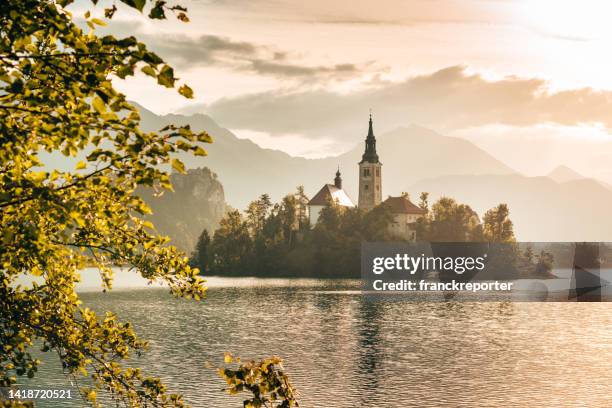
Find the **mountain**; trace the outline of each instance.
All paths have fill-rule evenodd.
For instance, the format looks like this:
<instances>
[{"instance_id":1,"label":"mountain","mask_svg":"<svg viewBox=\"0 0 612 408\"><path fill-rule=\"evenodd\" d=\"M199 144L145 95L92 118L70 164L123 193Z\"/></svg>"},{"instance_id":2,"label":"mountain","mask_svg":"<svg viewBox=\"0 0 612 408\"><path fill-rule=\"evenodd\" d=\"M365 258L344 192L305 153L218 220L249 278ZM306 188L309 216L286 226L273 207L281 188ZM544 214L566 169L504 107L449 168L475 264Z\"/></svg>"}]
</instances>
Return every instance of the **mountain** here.
<instances>
[{"instance_id":1,"label":"mountain","mask_svg":"<svg viewBox=\"0 0 612 408\"><path fill-rule=\"evenodd\" d=\"M502 202L509 204L517 238L526 241L612 241L612 218L608 215L612 200L612 190L599 181L585 178L568 168L557 169L547 177L527 177L519 174L470 142L463 139L444 136L430 130L415 125L405 127L377 136L377 148L382 164L384 197L408 191L415 199L421 191L431 192L430 203L442 195L450 196L470 205L480 214ZM194 130L206 130L214 137L214 143L207 147L209 157L185 157L186 166L193 168L206 165L216 172L225 188L225 196L229 205L241 209L262 193L267 193L276 201L299 185L304 185L306 193L311 197L323 184L332 182L336 168L340 166L346 191L355 203L357 197L358 163L361 158L368 123L364 121L364 134L355 135L356 143L354 148L335 157L319 159L308 159L293 157L281 151L262 148L248 140L240 139L205 115L199 114L191 116L175 115L159 116L143 111L143 125L151 131L171 122L178 124L190 124Z\"/></svg>"},{"instance_id":2,"label":"mountain","mask_svg":"<svg viewBox=\"0 0 612 408\"><path fill-rule=\"evenodd\" d=\"M401 187L409 185L423 179L447 175L514 174L513 170L470 142L463 139L443 136L431 130L415 125L408 127L401 127L377 137L377 149L380 159L383 164L383 191L385 195L398 195L403 191ZM358 176L356 163L360 161L364 148L362 143L358 143L354 149L334 160L339 160L344 163L349 171L350 192L356 195L357 182Z\"/></svg>"},{"instance_id":3,"label":"mountain","mask_svg":"<svg viewBox=\"0 0 612 408\"><path fill-rule=\"evenodd\" d=\"M449 196L468 204L481 215L487 210L502 202L509 205L511 218L514 222L517 239L524 241L612 241L612 218L609 213L612 202L612 192L597 181L590 179L583 179L558 183L547 177L528 177L515 175L500 175L446 176L423 180L407 187L407 191L415 192L424 191L430 192L430 203L441 196Z\"/></svg>"},{"instance_id":4,"label":"mountain","mask_svg":"<svg viewBox=\"0 0 612 408\"><path fill-rule=\"evenodd\" d=\"M187 168L206 166L216 172L225 189L227 203L236 208L243 209L253 200L263 193L268 193L273 200L278 200L301 184L310 197L317 192L323 184L332 182L337 166L341 169L344 188L355 203L357 198L358 163L363 152L363 142L367 133L367 121L364 121L364 133L355 137L355 148L338 156L320 159L309 159L294 157L277 150L261 148L250 140L240 139L230 131L218 125L208 116L200 114L190 116L178 115L158 116L141 107L142 127L146 130L156 130L170 123L191 125L192 129L199 131L205 130L213 136L214 143L205 147L210 154L206 157L183 156ZM377 147L383 163L383 186L385 195L396 195L402 192L401 186L426 178L452 174L513 174L512 170L473 144L462 139L443 136L422 127L410 126L377 136Z\"/></svg>"},{"instance_id":5,"label":"mountain","mask_svg":"<svg viewBox=\"0 0 612 408\"><path fill-rule=\"evenodd\" d=\"M585 177L567 166L561 165L552 170L547 176L549 178L559 183L561 183L583 179L585 179Z\"/></svg>"},{"instance_id":6,"label":"mountain","mask_svg":"<svg viewBox=\"0 0 612 408\"><path fill-rule=\"evenodd\" d=\"M188 253L193 250L199 236L204 228L214 232L226 210L226 206L223 187L217 178L217 175L207 168L188 169L186 174L172 173L171 179L175 192L166 191L160 196L156 196L151 189L142 189L139 193L151 208L153 213L149 218L161 234L172 238L172 244Z\"/></svg>"},{"instance_id":7,"label":"mountain","mask_svg":"<svg viewBox=\"0 0 612 408\"><path fill-rule=\"evenodd\" d=\"M566 166L561 165L552 170L547 176L549 178L559 183L563 183L571 181L584 180L590 180L600 184L600 185L609 190L612 191L612 185L606 182L599 179L586 177L570 168Z\"/></svg>"}]
</instances>

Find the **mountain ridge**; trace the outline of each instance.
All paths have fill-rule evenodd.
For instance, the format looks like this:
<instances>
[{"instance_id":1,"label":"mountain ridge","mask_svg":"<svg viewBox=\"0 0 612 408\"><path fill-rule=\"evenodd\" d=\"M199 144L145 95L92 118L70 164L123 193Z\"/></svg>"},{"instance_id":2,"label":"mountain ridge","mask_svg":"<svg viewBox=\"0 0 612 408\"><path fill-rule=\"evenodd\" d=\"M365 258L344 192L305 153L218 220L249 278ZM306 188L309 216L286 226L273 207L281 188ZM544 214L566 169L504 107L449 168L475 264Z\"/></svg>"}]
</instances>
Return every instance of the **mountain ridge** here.
<instances>
[{"instance_id":1,"label":"mountain ridge","mask_svg":"<svg viewBox=\"0 0 612 408\"><path fill-rule=\"evenodd\" d=\"M313 159L292 156L279 150L262 148L250 140L239 138L229 130L220 126L209 116L202 114L188 116L175 114L159 116L141 107L143 129L151 131L170 123L181 125L190 124L194 131L205 130L213 136L213 143L204 147L210 154L203 159L183 154L182 158L187 168L207 166L217 173L226 190L226 200L231 206L242 209L252 200L266 192L276 201L302 184L308 195L313 195L324 184L332 181L338 166L341 170L345 188L350 197L357 197L358 163L360 161L368 124L364 121L364 133L356 136L355 147L345 152L340 152L337 156ZM402 191L399 187L405 179L415 182L428 176L440 176L446 174L507 174L515 172L488 153L465 140L442 135L417 125L399 127L390 132L377 136L377 147L383 163L383 188L386 195L398 195ZM420 154L411 154L413 144L419 146ZM432 167L432 161L438 162Z\"/></svg>"},{"instance_id":2,"label":"mountain ridge","mask_svg":"<svg viewBox=\"0 0 612 408\"><path fill-rule=\"evenodd\" d=\"M530 177L520 174L468 140L441 135L427 128L413 125L398 128L377 136L377 150L383 165L383 198L406 191L416 198L421 191L431 192L430 204L439 196L450 196L473 207L480 215L501 202L508 203L518 239L528 241L603 241L612 239L612 221L607 221L607 209L612 203L612 191L596 180L584 178L560 183L546 176ZM340 165L345 189L351 199L357 198L358 163L361 158L368 125L364 120L364 133L356 136L355 147L334 157L311 159L291 156L282 151L262 148L250 140L241 139L206 115L187 116L174 114L162 117L146 112L143 116L143 127L169 123L190 124L195 131L207 130L213 137L214 143L204 147L211 153L205 158L189 156L182 157L188 168L207 166L216 173L224 187L226 201L230 206L241 209L262 194L267 193L276 201L302 184L308 196L313 196L324 184L332 182L336 170ZM599 222L588 222L584 214L594 215Z\"/></svg>"}]
</instances>

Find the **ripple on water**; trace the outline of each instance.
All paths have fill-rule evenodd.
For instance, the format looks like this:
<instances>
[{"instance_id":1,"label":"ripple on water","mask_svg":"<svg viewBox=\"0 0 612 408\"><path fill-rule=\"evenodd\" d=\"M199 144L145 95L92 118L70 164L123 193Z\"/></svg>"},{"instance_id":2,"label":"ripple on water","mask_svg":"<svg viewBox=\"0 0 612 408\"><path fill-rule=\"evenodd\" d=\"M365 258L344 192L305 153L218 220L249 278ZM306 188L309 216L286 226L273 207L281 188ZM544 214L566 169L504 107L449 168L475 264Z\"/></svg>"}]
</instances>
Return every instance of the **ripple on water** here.
<instances>
[{"instance_id":1,"label":"ripple on water","mask_svg":"<svg viewBox=\"0 0 612 408\"><path fill-rule=\"evenodd\" d=\"M270 281L255 280L238 287L219 285L210 289L206 301L199 303L174 299L164 289L130 290L105 293L85 293L81 296L87 305L97 310L114 310L122 319L132 321L142 337L151 341L151 351L135 362L149 373L162 377L174 392L181 392L195 407L240 407L241 399L221 393L224 384L205 363L221 364L224 351L251 358L279 355L298 390L304 407L438 407L445 404L463 407L518 406L533 407L570 406L612 406L611 386L612 380L612 310L607 303L514 303L372 302L360 295L354 282L300 281L294 286L290 280ZM58 387L68 381L47 355L38 376L29 385ZM83 406L78 400L51 403L48 407Z\"/></svg>"}]
</instances>

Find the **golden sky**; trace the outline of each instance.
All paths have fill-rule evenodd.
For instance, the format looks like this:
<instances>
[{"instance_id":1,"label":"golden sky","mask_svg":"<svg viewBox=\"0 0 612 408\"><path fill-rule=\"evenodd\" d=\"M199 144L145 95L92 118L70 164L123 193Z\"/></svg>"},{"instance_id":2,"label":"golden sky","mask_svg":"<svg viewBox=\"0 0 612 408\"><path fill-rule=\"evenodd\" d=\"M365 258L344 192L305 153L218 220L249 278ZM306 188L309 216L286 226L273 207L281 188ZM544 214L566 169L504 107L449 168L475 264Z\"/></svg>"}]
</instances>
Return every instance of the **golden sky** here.
<instances>
[{"instance_id":1,"label":"golden sky","mask_svg":"<svg viewBox=\"0 0 612 408\"><path fill-rule=\"evenodd\" d=\"M197 97L191 102L154 85L149 78L140 77L115 83L129 98L156 112L206 113L241 137L247 137L264 146L311 157L334 154L353 145L361 133L369 107L373 108L379 133L415 122L446 134L469 138L488 150L504 154L513 137L549 139L565 142L589 140L601 156L612 122L612 53L609 48L612 41L612 2L591 0L385 0L367 1L345 0L197 0L180 2L188 7L191 23L149 21L136 12L122 10L105 30L117 35L136 34L176 66L178 74L194 88ZM545 172L575 148L569 147L552 158L534 163L516 154L501 158L525 173ZM595 169L590 155L574 166L590 174L612 173L604 167ZM79 13L81 4L73 8Z\"/></svg>"}]
</instances>

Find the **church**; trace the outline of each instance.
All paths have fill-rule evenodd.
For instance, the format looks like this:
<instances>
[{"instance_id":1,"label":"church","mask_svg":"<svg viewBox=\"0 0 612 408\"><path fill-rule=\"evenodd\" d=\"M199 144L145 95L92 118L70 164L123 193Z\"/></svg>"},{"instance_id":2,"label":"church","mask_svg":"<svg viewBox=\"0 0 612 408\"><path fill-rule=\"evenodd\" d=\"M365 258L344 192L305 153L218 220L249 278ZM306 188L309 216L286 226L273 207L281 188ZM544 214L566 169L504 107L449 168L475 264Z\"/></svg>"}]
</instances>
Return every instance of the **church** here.
<instances>
[{"instance_id":1,"label":"church","mask_svg":"<svg viewBox=\"0 0 612 408\"><path fill-rule=\"evenodd\" d=\"M368 133L365 140L365 149L361 160L358 164L359 168L359 184L358 208L369 211L382 203L388 206L394 218L393 223L389 226L390 232L399 238L408 241L416 241L417 237L414 228L414 223L427 212L413 204L406 195L395 197L390 196L382 202L382 165L376 150L376 140L373 129L372 115L370 113ZM342 187L342 180L339 167L333 184L325 184L313 197L308 203L310 228L314 228L318 220L320 212L331 200L342 207L355 207L354 203Z\"/></svg>"}]
</instances>

